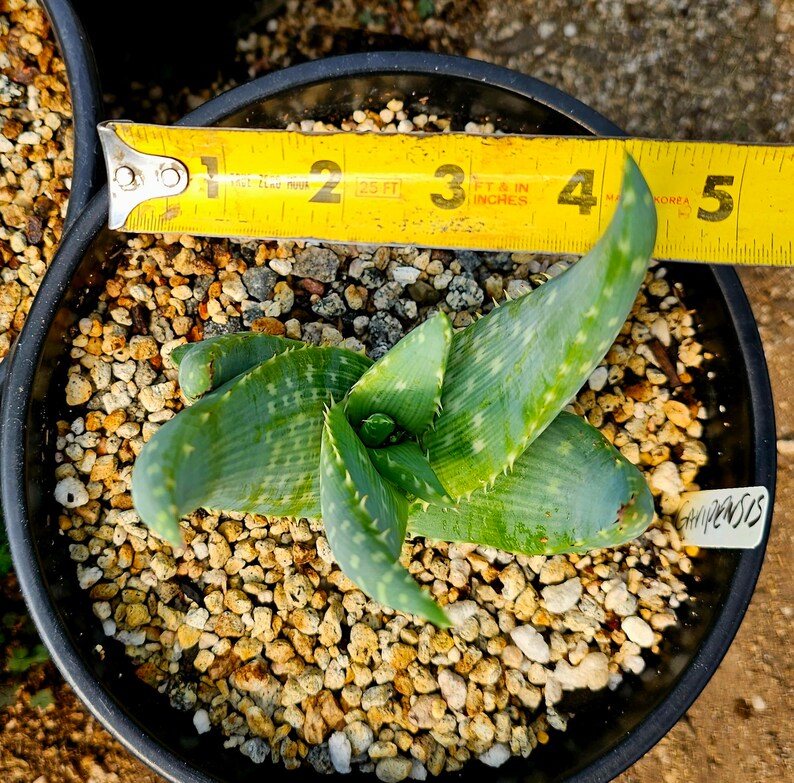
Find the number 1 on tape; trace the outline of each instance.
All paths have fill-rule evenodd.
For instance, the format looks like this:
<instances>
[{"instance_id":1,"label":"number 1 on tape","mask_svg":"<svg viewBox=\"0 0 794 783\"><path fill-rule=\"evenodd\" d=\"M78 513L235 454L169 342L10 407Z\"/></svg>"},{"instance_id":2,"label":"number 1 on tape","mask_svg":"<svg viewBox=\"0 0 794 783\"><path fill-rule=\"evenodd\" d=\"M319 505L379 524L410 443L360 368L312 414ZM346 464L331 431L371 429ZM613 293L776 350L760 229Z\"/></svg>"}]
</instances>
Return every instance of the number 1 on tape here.
<instances>
[{"instance_id":1,"label":"number 1 on tape","mask_svg":"<svg viewBox=\"0 0 794 783\"><path fill-rule=\"evenodd\" d=\"M333 242L569 253L584 254L602 233L617 203L624 156L628 151L638 163L653 192L660 225L654 254L657 258L740 264L794 265L794 147L650 140L455 134L310 133L224 128L186 128L114 122L100 125L111 193L111 227L135 231L263 238L315 239Z\"/></svg>"}]
</instances>

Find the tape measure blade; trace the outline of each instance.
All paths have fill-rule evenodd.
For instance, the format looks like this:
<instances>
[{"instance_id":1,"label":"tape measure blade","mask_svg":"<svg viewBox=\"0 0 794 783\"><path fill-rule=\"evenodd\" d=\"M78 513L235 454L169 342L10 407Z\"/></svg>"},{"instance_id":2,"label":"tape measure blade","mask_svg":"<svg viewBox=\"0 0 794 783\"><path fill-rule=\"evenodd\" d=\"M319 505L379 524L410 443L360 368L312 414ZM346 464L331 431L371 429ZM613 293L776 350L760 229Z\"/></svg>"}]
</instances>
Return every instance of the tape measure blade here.
<instances>
[{"instance_id":1,"label":"tape measure blade","mask_svg":"<svg viewBox=\"0 0 794 783\"><path fill-rule=\"evenodd\" d=\"M791 265L794 233L790 204L794 203L794 147L680 141L458 134L310 133L270 130L152 126L125 123L114 126L121 139L140 154L174 157L187 167L189 181L182 195L144 200L129 213L126 230L275 239L307 239L332 242L584 254L602 233L617 203L623 159L627 150L637 161L653 192L660 222L655 257L716 263L771 263Z\"/></svg>"}]
</instances>

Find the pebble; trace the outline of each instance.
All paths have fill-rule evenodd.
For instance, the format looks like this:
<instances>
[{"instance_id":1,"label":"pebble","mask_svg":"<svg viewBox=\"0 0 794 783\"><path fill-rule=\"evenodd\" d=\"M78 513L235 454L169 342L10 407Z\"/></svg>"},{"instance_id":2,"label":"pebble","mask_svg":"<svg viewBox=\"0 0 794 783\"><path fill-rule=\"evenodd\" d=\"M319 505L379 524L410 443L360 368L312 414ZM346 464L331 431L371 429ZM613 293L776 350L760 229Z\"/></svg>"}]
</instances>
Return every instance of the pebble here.
<instances>
[{"instance_id":1,"label":"pebble","mask_svg":"<svg viewBox=\"0 0 794 783\"><path fill-rule=\"evenodd\" d=\"M260 266L248 268L242 275L242 283L250 296L259 301L265 301L272 293L277 282L278 278L276 272L271 269ZM242 297L237 301L242 301L244 297L244 291Z\"/></svg>"},{"instance_id":2,"label":"pebble","mask_svg":"<svg viewBox=\"0 0 794 783\"><path fill-rule=\"evenodd\" d=\"M588 379L588 385L590 389L597 392L602 390L606 386L608 375L608 368L605 366L599 366L593 371Z\"/></svg>"},{"instance_id":3,"label":"pebble","mask_svg":"<svg viewBox=\"0 0 794 783\"><path fill-rule=\"evenodd\" d=\"M270 752L270 747L266 742L259 738L251 738L242 743L240 747L241 752L246 756L250 758L253 763L260 764L265 761Z\"/></svg>"},{"instance_id":4,"label":"pebble","mask_svg":"<svg viewBox=\"0 0 794 783\"><path fill-rule=\"evenodd\" d=\"M211 727L209 713L203 708L195 711L193 718L193 723L198 734L204 734L210 731Z\"/></svg>"},{"instance_id":5,"label":"pebble","mask_svg":"<svg viewBox=\"0 0 794 783\"><path fill-rule=\"evenodd\" d=\"M637 609L637 599L628 590L627 586L621 582L607 592L604 603L605 609L623 617L627 617L634 614Z\"/></svg>"},{"instance_id":6,"label":"pebble","mask_svg":"<svg viewBox=\"0 0 794 783\"><path fill-rule=\"evenodd\" d=\"M366 723L360 720L349 723L344 729L344 734L349 742L352 756L356 757L366 753L373 741L374 735L372 728Z\"/></svg>"},{"instance_id":7,"label":"pebble","mask_svg":"<svg viewBox=\"0 0 794 783\"><path fill-rule=\"evenodd\" d=\"M332 765L336 771L342 774L348 774L351 770L350 764L352 753L352 748L351 743L344 731L336 731L329 737L328 744L328 748Z\"/></svg>"},{"instance_id":8,"label":"pebble","mask_svg":"<svg viewBox=\"0 0 794 783\"><path fill-rule=\"evenodd\" d=\"M397 783L407 778L410 774L412 770L412 760L402 757L396 757L392 758L384 758L377 763L375 771L377 778L385 783Z\"/></svg>"},{"instance_id":9,"label":"pebble","mask_svg":"<svg viewBox=\"0 0 794 783\"><path fill-rule=\"evenodd\" d=\"M528 660L543 664L550 660L550 649L549 645L542 635L529 625L516 626L510 633L510 637Z\"/></svg>"},{"instance_id":10,"label":"pebble","mask_svg":"<svg viewBox=\"0 0 794 783\"><path fill-rule=\"evenodd\" d=\"M397 267L393 270L392 275L393 280L403 286L414 284L418 279L422 271L418 268L402 266L404 267Z\"/></svg>"},{"instance_id":11,"label":"pebble","mask_svg":"<svg viewBox=\"0 0 794 783\"><path fill-rule=\"evenodd\" d=\"M484 298L483 290L479 286L476 281L469 277L458 275L453 277L449 284L446 299L447 304L455 311L478 308L482 305Z\"/></svg>"},{"instance_id":12,"label":"pebble","mask_svg":"<svg viewBox=\"0 0 794 783\"><path fill-rule=\"evenodd\" d=\"M75 477L67 477L57 483L54 492L55 500L60 504L66 508L77 508L85 505L89 500L88 492L85 486L80 480Z\"/></svg>"},{"instance_id":13,"label":"pebble","mask_svg":"<svg viewBox=\"0 0 794 783\"><path fill-rule=\"evenodd\" d=\"M499 767L508 761L511 755L510 747L506 744L502 743L496 743L487 750L478 756L478 760L490 767Z\"/></svg>"},{"instance_id":14,"label":"pebble","mask_svg":"<svg viewBox=\"0 0 794 783\"><path fill-rule=\"evenodd\" d=\"M560 585L554 585L545 587L541 592L547 611L553 614L561 614L575 607L582 595L582 585L579 578L573 578L568 580Z\"/></svg>"},{"instance_id":15,"label":"pebble","mask_svg":"<svg viewBox=\"0 0 794 783\"><path fill-rule=\"evenodd\" d=\"M333 251L316 246L310 246L297 255L293 264L293 274L326 283L334 282L339 266L339 258Z\"/></svg>"},{"instance_id":16,"label":"pebble","mask_svg":"<svg viewBox=\"0 0 794 783\"><path fill-rule=\"evenodd\" d=\"M644 648L649 648L653 646L654 642L654 631L640 616L634 616L626 617L621 624L621 628L629 639Z\"/></svg>"},{"instance_id":17,"label":"pebble","mask_svg":"<svg viewBox=\"0 0 794 783\"><path fill-rule=\"evenodd\" d=\"M454 711L462 711L466 703L467 688L465 679L449 669L443 669L438 676L438 681L442 697L446 702L449 708Z\"/></svg>"}]
</instances>

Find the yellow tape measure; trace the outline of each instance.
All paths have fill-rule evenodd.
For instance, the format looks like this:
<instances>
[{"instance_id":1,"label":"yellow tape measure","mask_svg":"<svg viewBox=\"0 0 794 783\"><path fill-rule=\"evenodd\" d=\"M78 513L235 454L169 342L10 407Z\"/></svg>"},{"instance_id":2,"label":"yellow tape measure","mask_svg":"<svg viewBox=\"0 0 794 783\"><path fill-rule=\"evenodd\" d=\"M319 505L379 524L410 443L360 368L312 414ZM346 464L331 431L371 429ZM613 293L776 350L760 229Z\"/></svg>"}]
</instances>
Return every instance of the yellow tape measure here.
<instances>
[{"instance_id":1,"label":"yellow tape measure","mask_svg":"<svg viewBox=\"0 0 794 783\"><path fill-rule=\"evenodd\" d=\"M739 264L792 265L794 261L794 146L648 140L456 134L299 133L290 131L217 128L188 128L112 122L100 126L110 185L110 227L133 231L261 238L313 239L334 242L583 254L602 233L617 203L625 152L634 156L654 195L659 221L655 258Z\"/></svg>"}]
</instances>

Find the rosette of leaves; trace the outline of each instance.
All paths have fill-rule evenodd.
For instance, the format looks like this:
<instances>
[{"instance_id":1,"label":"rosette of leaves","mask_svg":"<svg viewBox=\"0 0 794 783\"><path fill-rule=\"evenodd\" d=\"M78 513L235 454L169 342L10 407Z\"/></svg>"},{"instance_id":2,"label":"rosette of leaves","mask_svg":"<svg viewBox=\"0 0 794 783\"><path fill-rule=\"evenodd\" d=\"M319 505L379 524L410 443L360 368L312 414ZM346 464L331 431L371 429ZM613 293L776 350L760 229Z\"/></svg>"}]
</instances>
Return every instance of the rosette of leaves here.
<instances>
[{"instance_id":1,"label":"rosette of leaves","mask_svg":"<svg viewBox=\"0 0 794 783\"><path fill-rule=\"evenodd\" d=\"M137 459L132 478L133 502L144 523L173 544L180 543L180 518L199 507L286 517L321 518L329 545L342 570L361 590L388 606L447 626L444 610L414 580L399 560L406 535L472 542L518 553L549 554L616 546L639 535L653 519L653 503L643 476L585 421L562 410L597 366L626 320L644 276L655 239L656 217L650 192L634 161L627 159L621 198L607 230L592 250L566 272L521 297L501 304L468 328L454 334L447 316L439 312L411 332L377 362L341 348L317 347L263 334L246 333L222 336L178 348L172 353L184 397L193 403L168 422L148 442Z\"/></svg>"}]
</instances>

